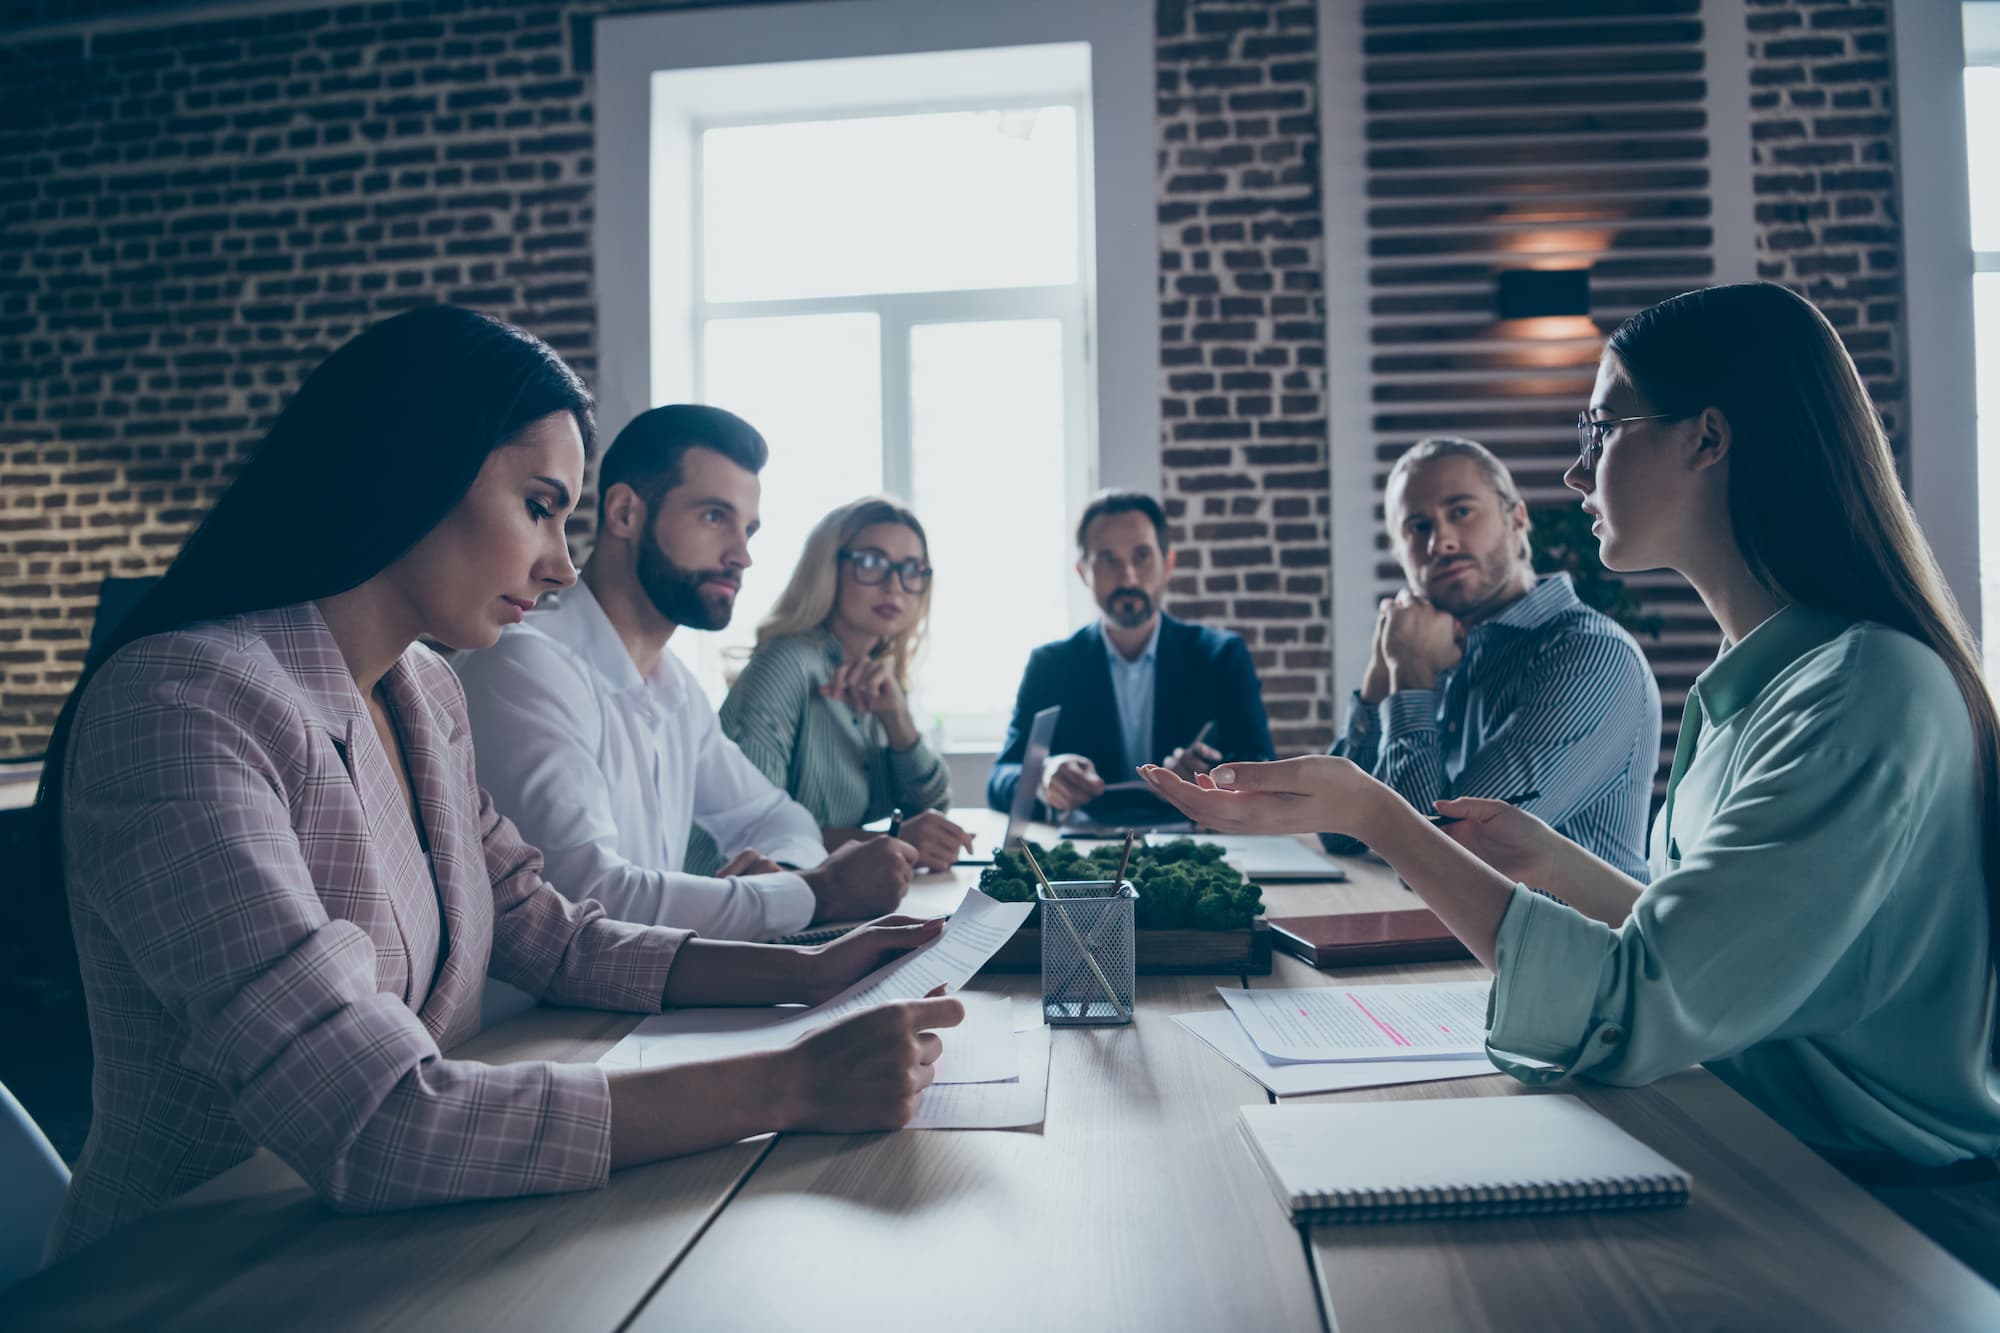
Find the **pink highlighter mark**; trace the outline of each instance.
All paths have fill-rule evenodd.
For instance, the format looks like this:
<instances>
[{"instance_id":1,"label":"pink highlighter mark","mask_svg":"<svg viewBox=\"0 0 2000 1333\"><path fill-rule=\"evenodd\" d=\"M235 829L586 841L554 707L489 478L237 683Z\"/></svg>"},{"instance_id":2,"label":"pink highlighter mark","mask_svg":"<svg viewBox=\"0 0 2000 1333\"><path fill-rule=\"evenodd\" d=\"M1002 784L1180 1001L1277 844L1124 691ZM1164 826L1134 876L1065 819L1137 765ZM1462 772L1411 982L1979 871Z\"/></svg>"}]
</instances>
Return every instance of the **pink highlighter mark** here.
<instances>
[{"instance_id":1,"label":"pink highlighter mark","mask_svg":"<svg viewBox=\"0 0 2000 1333\"><path fill-rule=\"evenodd\" d=\"M1409 1047L1413 1044L1399 1032L1379 1019L1352 993L1348 993L1347 998L1397 1046Z\"/></svg>"}]
</instances>

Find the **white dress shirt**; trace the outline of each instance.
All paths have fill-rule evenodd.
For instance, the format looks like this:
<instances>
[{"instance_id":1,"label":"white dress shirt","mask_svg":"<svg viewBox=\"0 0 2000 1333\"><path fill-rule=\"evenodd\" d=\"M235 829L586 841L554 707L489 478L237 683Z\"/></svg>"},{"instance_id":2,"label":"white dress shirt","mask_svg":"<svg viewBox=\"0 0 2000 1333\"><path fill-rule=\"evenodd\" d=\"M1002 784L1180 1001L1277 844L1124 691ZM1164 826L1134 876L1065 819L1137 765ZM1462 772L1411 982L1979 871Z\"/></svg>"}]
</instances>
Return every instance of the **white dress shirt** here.
<instances>
[{"instance_id":1,"label":"white dress shirt","mask_svg":"<svg viewBox=\"0 0 2000 1333\"><path fill-rule=\"evenodd\" d=\"M479 782L545 858L545 877L570 899L595 899L615 919L685 928L720 939L769 940L799 930L811 921L816 901L801 876L791 872L715 878L682 873L692 824L699 821L727 857L752 846L779 863L808 869L826 858L820 831L811 814L763 776L725 735L692 673L668 650L643 678L589 587L580 583L504 632L495 647L453 660L467 693Z\"/></svg>"}]
</instances>

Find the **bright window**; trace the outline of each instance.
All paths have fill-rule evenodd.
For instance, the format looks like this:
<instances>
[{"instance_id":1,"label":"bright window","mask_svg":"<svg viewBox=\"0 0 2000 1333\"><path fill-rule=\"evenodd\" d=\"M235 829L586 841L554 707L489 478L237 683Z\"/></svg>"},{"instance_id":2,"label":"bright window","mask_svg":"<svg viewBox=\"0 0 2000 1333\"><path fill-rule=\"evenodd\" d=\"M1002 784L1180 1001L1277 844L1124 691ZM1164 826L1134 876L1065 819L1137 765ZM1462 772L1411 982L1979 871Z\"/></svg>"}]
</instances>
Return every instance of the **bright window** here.
<instances>
[{"instance_id":1,"label":"bright window","mask_svg":"<svg viewBox=\"0 0 2000 1333\"><path fill-rule=\"evenodd\" d=\"M2000 682L2000 140L1992 131L2000 122L2000 63L1969 65L1965 74L1974 258L1974 300L1980 508L1985 657L1988 681Z\"/></svg>"},{"instance_id":2,"label":"bright window","mask_svg":"<svg viewBox=\"0 0 2000 1333\"><path fill-rule=\"evenodd\" d=\"M1074 358L1061 320L1023 320L918 324L910 331L914 510L935 517L926 523L934 566L940 571L922 676L924 702L968 740L1002 736L1027 648L1066 635L1070 623L1065 601L1073 580L1069 510L1054 503L1065 471L1066 368ZM996 365L1012 368L1003 381L993 373Z\"/></svg>"},{"instance_id":3,"label":"bright window","mask_svg":"<svg viewBox=\"0 0 2000 1333\"><path fill-rule=\"evenodd\" d=\"M1074 284L1078 275L1077 116L1069 105L747 125L707 130L702 136L702 293L709 302L778 300L884 293Z\"/></svg>"},{"instance_id":4,"label":"bright window","mask_svg":"<svg viewBox=\"0 0 2000 1333\"><path fill-rule=\"evenodd\" d=\"M696 397L746 417L771 443L754 563L727 631L676 637L675 645L717 699L790 576L808 530L826 511L866 493L886 492L911 505L928 529L935 576L931 631L913 699L919 725L949 749L996 747L1029 649L1062 635L1088 611L1072 571L1067 527L1090 487L1084 181L1080 105L1042 96L1014 104L902 107L883 114L784 115L694 126L691 336Z\"/></svg>"}]
</instances>

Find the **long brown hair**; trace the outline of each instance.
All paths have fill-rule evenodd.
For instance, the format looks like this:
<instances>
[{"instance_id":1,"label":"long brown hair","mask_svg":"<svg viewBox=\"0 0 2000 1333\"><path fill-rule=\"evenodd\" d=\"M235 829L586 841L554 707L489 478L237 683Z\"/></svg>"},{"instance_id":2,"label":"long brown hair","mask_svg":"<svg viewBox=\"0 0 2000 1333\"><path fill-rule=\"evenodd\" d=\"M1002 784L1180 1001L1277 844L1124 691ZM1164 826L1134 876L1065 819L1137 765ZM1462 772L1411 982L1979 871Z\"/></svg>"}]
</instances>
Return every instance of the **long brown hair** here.
<instances>
[{"instance_id":1,"label":"long brown hair","mask_svg":"<svg viewBox=\"0 0 2000 1333\"><path fill-rule=\"evenodd\" d=\"M1942 657L1963 696L1973 734L1983 818L1983 864L1994 953L2000 957L2000 722L1982 676L1977 644L1897 481L1889 441L1852 360L1825 315L1807 301L1775 283L1749 283L1687 292L1635 315L1612 334L1607 345L1652 410L1692 414L1713 406L1729 421L1736 444L1730 453L1729 504L1733 534L1752 570L1766 586L1804 605L1897 628Z\"/></svg>"}]
</instances>

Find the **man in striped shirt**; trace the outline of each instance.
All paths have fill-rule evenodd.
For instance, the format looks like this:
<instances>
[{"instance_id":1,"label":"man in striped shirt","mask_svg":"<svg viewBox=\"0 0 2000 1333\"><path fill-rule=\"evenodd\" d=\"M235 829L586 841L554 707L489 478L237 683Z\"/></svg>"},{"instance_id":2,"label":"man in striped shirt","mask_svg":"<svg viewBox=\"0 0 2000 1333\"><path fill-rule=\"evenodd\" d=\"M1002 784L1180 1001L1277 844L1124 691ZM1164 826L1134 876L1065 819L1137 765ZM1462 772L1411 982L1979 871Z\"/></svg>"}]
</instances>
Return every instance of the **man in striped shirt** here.
<instances>
[{"instance_id":1,"label":"man in striped shirt","mask_svg":"<svg viewBox=\"0 0 2000 1333\"><path fill-rule=\"evenodd\" d=\"M1384 491L1384 512L1407 587L1380 605L1366 678L1351 698L1343 736L1333 747L1428 813L1437 799L1471 796L1515 801L1610 864L1643 882L1647 877L1646 826L1660 742L1661 706L1656 681L1637 643L1613 619L1579 602L1567 574L1536 577L1530 560L1528 512L1504 463L1470 439L1434 438L1418 442L1393 465ZM1354 852L1361 844L1329 833L1322 838L1332 852Z\"/></svg>"}]
</instances>

